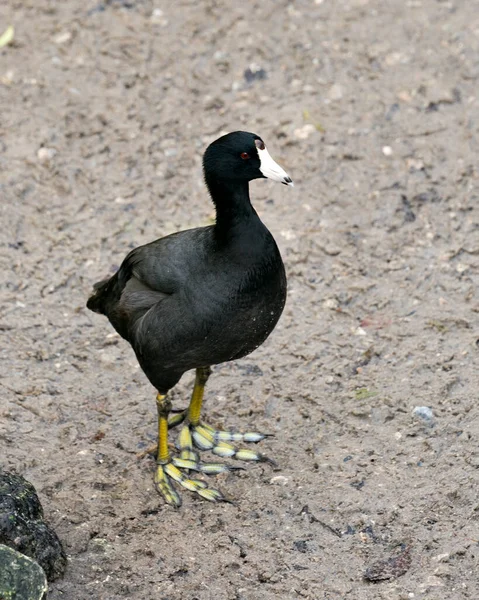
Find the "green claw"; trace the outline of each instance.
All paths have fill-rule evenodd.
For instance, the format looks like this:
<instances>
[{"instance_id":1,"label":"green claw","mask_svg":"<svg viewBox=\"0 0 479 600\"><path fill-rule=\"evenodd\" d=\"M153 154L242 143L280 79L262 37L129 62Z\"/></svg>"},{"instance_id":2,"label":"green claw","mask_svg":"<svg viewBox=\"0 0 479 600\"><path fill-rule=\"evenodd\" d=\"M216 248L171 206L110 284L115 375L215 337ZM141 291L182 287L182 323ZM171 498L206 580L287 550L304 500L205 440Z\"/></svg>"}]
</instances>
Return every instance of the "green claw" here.
<instances>
[{"instance_id":1,"label":"green claw","mask_svg":"<svg viewBox=\"0 0 479 600\"><path fill-rule=\"evenodd\" d=\"M193 443L189 426L185 424L182 428L179 435L177 443L177 447L181 450L192 450L193 446Z\"/></svg>"},{"instance_id":2,"label":"green claw","mask_svg":"<svg viewBox=\"0 0 479 600\"><path fill-rule=\"evenodd\" d=\"M172 464L179 469L193 470L199 472L210 475L214 475L229 471L235 468L221 463L203 463L201 462L178 458L172 458Z\"/></svg>"},{"instance_id":3,"label":"green claw","mask_svg":"<svg viewBox=\"0 0 479 600\"><path fill-rule=\"evenodd\" d=\"M266 434L259 433L255 432L247 432L243 434L243 441L249 443L257 443L269 436Z\"/></svg>"},{"instance_id":4,"label":"green claw","mask_svg":"<svg viewBox=\"0 0 479 600\"><path fill-rule=\"evenodd\" d=\"M199 463L199 469L202 473L210 475L216 475L225 472L230 471L231 467L227 465L219 463Z\"/></svg>"},{"instance_id":5,"label":"green claw","mask_svg":"<svg viewBox=\"0 0 479 600\"><path fill-rule=\"evenodd\" d=\"M211 488L205 488L207 489L199 490L197 493L202 497L210 501L215 502L225 500L224 496L218 490Z\"/></svg>"},{"instance_id":6,"label":"green claw","mask_svg":"<svg viewBox=\"0 0 479 600\"><path fill-rule=\"evenodd\" d=\"M183 460L189 460L193 462L197 462L199 461L199 457L197 453L191 450L185 450L187 449L180 451L180 455L179 458Z\"/></svg>"},{"instance_id":7,"label":"green claw","mask_svg":"<svg viewBox=\"0 0 479 600\"><path fill-rule=\"evenodd\" d=\"M207 489L207 486L205 482L199 480L191 479L184 479L181 483L181 484L184 488L194 492L200 493L202 490Z\"/></svg>"},{"instance_id":8,"label":"green claw","mask_svg":"<svg viewBox=\"0 0 479 600\"><path fill-rule=\"evenodd\" d=\"M225 442L220 442L212 448L211 447L211 451L215 454L223 458L227 458L232 457L236 455L236 450L232 445Z\"/></svg>"},{"instance_id":9,"label":"green claw","mask_svg":"<svg viewBox=\"0 0 479 600\"><path fill-rule=\"evenodd\" d=\"M244 448L245 449L240 449L236 452L235 457L235 458L239 460L250 461L261 461L262 459L261 455L251 450Z\"/></svg>"},{"instance_id":10,"label":"green claw","mask_svg":"<svg viewBox=\"0 0 479 600\"><path fill-rule=\"evenodd\" d=\"M185 419L187 415L187 411L185 410L184 410L169 417L168 422L168 429L169 429L173 428L182 423Z\"/></svg>"},{"instance_id":11,"label":"green claw","mask_svg":"<svg viewBox=\"0 0 479 600\"><path fill-rule=\"evenodd\" d=\"M180 507L182 503L181 498L171 484L163 466L158 464L154 479L156 487L158 491L163 497L167 503L176 507Z\"/></svg>"},{"instance_id":12,"label":"green claw","mask_svg":"<svg viewBox=\"0 0 479 600\"><path fill-rule=\"evenodd\" d=\"M231 431L216 431L214 437L215 441L218 442L224 441L225 442L242 442L244 437L242 433L238 433Z\"/></svg>"},{"instance_id":13,"label":"green claw","mask_svg":"<svg viewBox=\"0 0 479 600\"><path fill-rule=\"evenodd\" d=\"M207 429L201 426L198 426L193 429L192 435L194 443L200 450L211 450L214 446L214 438Z\"/></svg>"},{"instance_id":14,"label":"green claw","mask_svg":"<svg viewBox=\"0 0 479 600\"><path fill-rule=\"evenodd\" d=\"M186 459L179 457L181 458L173 458L172 460L172 464L179 469L182 469L200 471L199 466L197 461Z\"/></svg>"}]
</instances>

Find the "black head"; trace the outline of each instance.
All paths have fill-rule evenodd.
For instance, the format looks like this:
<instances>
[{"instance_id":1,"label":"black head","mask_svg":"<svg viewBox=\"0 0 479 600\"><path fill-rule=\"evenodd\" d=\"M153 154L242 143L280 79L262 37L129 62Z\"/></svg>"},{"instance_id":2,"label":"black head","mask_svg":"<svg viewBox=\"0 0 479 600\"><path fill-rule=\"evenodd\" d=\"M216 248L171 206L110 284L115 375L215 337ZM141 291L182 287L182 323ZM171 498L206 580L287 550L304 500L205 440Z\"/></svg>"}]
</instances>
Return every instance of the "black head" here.
<instances>
[{"instance_id":1,"label":"black head","mask_svg":"<svg viewBox=\"0 0 479 600\"><path fill-rule=\"evenodd\" d=\"M267 177L288 185L293 185L292 180L287 174L270 156L262 139L256 134L241 131L237 131L220 137L209 146L204 154L203 163L206 180L210 180L237 182L247 182L259 178Z\"/></svg>"}]
</instances>

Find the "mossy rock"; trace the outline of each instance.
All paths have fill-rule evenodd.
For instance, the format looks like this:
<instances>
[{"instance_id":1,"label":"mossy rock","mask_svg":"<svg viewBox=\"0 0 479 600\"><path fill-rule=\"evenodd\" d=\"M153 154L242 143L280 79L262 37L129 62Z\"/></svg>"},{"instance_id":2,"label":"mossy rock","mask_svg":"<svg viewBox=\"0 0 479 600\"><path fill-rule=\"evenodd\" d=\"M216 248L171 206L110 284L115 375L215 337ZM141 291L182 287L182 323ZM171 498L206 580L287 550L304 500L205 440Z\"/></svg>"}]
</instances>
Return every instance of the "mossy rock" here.
<instances>
[{"instance_id":1,"label":"mossy rock","mask_svg":"<svg viewBox=\"0 0 479 600\"><path fill-rule=\"evenodd\" d=\"M21 476L14 473L0 471L0 543L5 545L37 561L44 571L49 581L53 580L63 575L66 567L66 557L60 541L50 526L43 521L43 510L33 485Z\"/></svg>"},{"instance_id":2,"label":"mossy rock","mask_svg":"<svg viewBox=\"0 0 479 600\"><path fill-rule=\"evenodd\" d=\"M38 563L30 558L0 543L0 600L42 600L46 598L47 587L47 579L45 573Z\"/></svg>"}]
</instances>

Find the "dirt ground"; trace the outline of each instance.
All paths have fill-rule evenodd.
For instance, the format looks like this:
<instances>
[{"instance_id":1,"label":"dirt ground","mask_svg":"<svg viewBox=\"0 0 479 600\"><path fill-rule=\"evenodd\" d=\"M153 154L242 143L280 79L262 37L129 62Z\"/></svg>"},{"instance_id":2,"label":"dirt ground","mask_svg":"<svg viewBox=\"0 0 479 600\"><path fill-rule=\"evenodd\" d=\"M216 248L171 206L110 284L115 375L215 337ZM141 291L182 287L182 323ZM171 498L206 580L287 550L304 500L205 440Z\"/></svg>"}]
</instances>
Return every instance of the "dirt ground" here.
<instances>
[{"instance_id":1,"label":"dirt ground","mask_svg":"<svg viewBox=\"0 0 479 600\"><path fill-rule=\"evenodd\" d=\"M479 2L462 0L315 0L246 2L134 0L5 0L0 7L0 29L15 25L14 43L0 50L1 332L0 457L3 466L21 473L36 486L48 518L63 542L70 559L65 577L51 584L49 598L75 600L253 600L260 599L445 600L478 599L479 513L478 294ZM289 278L288 304L276 330L260 349L241 361L216 367L208 385L205 412L210 424L274 433L259 446L281 466L247 465L245 471L218 477L214 484L236 500L235 504L211 504L186 492L181 510L166 507L153 487L154 460L135 455L156 437L155 393L137 365L132 351L103 318L84 308L92 283L113 272L129 249L177 230L210 223L214 213L202 181L201 156L207 144L225 131L248 129L262 136L273 156L295 180L294 190L263 180L250 185L254 204L281 247ZM173 392L176 407L186 407L193 380L188 373ZM415 407L432 408L432 419L412 415Z\"/></svg>"}]
</instances>

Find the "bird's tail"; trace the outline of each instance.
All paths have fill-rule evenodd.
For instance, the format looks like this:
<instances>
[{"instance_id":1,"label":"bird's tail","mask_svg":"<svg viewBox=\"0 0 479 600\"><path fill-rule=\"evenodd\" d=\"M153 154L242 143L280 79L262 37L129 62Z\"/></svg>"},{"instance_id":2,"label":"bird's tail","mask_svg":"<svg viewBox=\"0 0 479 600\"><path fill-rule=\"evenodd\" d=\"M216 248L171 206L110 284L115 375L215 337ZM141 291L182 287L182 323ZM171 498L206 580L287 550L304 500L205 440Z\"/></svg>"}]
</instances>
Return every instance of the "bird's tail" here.
<instances>
[{"instance_id":1,"label":"bird's tail","mask_svg":"<svg viewBox=\"0 0 479 600\"><path fill-rule=\"evenodd\" d=\"M108 297L108 292L110 288L111 284L111 279L106 279L101 281L94 284L93 288L94 292L90 297L87 302L87 308L97 313L102 314L106 314L106 305Z\"/></svg>"}]
</instances>

